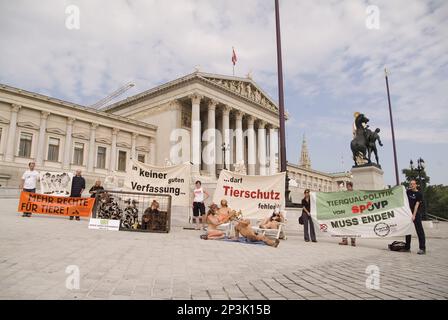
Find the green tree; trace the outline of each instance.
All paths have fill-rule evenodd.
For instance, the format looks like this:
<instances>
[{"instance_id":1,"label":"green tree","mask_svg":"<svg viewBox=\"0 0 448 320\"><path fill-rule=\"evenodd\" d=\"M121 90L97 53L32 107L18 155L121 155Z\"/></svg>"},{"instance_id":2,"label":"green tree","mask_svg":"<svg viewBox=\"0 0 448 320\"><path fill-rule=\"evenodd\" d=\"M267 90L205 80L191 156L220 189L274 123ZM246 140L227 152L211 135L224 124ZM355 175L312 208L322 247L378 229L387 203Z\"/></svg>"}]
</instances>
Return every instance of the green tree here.
<instances>
[{"instance_id":1,"label":"green tree","mask_svg":"<svg viewBox=\"0 0 448 320\"><path fill-rule=\"evenodd\" d=\"M448 186L440 185L433 185L428 187L426 193L427 211L429 214L437 216L443 218L448 219Z\"/></svg>"}]
</instances>

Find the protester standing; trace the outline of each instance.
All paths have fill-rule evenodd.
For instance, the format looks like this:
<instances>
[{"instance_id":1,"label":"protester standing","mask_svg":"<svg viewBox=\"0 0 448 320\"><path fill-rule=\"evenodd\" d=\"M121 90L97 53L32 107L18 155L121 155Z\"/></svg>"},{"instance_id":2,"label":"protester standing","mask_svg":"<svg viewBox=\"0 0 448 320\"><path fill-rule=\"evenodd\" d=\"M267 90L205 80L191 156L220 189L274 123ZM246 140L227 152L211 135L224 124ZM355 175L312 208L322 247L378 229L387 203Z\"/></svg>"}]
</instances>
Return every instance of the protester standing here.
<instances>
[{"instance_id":1,"label":"protester standing","mask_svg":"<svg viewBox=\"0 0 448 320\"><path fill-rule=\"evenodd\" d=\"M310 190L306 189L304 193L305 197L302 200L302 217L304 228L304 236L305 242L309 242L311 236L311 241L313 242L317 242L316 239L314 225L311 217Z\"/></svg>"},{"instance_id":2,"label":"protester standing","mask_svg":"<svg viewBox=\"0 0 448 320\"><path fill-rule=\"evenodd\" d=\"M101 184L101 180L97 179L99 180L96 180L94 186L91 187L89 191L90 195L91 193L91 198L95 198L98 192L104 190L104 188Z\"/></svg>"},{"instance_id":3,"label":"protester standing","mask_svg":"<svg viewBox=\"0 0 448 320\"><path fill-rule=\"evenodd\" d=\"M28 166L29 168L30 169L26 170L22 176L21 182L19 188L26 192L36 193L36 188L37 182L39 179L39 172L35 170L35 162L29 162ZM29 212L24 212L21 217L31 217L31 213Z\"/></svg>"},{"instance_id":4,"label":"protester standing","mask_svg":"<svg viewBox=\"0 0 448 320\"><path fill-rule=\"evenodd\" d=\"M353 183L349 181L349 182L346 183L346 187L347 191L353 191ZM341 242L339 242L339 245L348 245L348 241L347 237L343 237ZM351 246L356 246L356 238L352 237L351 238Z\"/></svg>"},{"instance_id":5,"label":"protester standing","mask_svg":"<svg viewBox=\"0 0 448 320\"><path fill-rule=\"evenodd\" d=\"M196 223L196 230L200 230L200 229L206 221L205 220L205 206L204 202L209 196L209 195L202 187L201 180L200 182L199 180L195 182L195 188L193 192L194 199L193 200L193 223Z\"/></svg>"},{"instance_id":6,"label":"protester standing","mask_svg":"<svg viewBox=\"0 0 448 320\"><path fill-rule=\"evenodd\" d=\"M75 171L77 172L76 173L72 180L72 183L70 197L81 197L82 194L85 188L85 180L81 175L81 170L79 169ZM79 221L81 217L77 216L76 215L76 220ZM70 220L73 220L74 216L70 216Z\"/></svg>"},{"instance_id":7,"label":"protester standing","mask_svg":"<svg viewBox=\"0 0 448 320\"><path fill-rule=\"evenodd\" d=\"M407 190L407 195L409 203L410 208L412 213L412 220L414 223L415 229L418 237L419 243L419 250L417 253L420 255L426 254L425 235L422 223L422 219L421 206L423 199L422 192L418 191L417 184L416 180L410 180L410 189ZM405 251L410 251L411 245L411 241L412 235L406 235L406 242Z\"/></svg>"}]
</instances>

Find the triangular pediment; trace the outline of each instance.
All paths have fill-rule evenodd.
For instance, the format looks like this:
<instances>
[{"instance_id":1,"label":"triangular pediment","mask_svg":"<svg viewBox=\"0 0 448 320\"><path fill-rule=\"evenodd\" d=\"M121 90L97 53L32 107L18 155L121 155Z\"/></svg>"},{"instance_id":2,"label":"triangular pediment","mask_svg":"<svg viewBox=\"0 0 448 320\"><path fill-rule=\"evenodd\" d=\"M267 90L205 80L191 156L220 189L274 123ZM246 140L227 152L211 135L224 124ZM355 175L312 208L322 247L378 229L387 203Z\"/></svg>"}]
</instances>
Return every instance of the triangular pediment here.
<instances>
[{"instance_id":1,"label":"triangular pediment","mask_svg":"<svg viewBox=\"0 0 448 320\"><path fill-rule=\"evenodd\" d=\"M208 74L200 74L199 75L206 80L228 91L245 98L269 110L274 112L278 112L278 107L268 95L250 78L244 78L228 77L216 75Z\"/></svg>"},{"instance_id":2,"label":"triangular pediment","mask_svg":"<svg viewBox=\"0 0 448 320\"><path fill-rule=\"evenodd\" d=\"M22 127L31 129L35 130L39 130L39 126L31 122L18 122L17 125L18 127Z\"/></svg>"},{"instance_id":3,"label":"triangular pediment","mask_svg":"<svg viewBox=\"0 0 448 320\"><path fill-rule=\"evenodd\" d=\"M262 90L253 80L250 76L245 78L220 75L200 72L196 72L180 78L179 78L138 94L117 102L103 109L107 112L114 112L143 100L163 94L172 89L181 86L187 86L194 82L199 82L215 88L221 90L225 91L240 98L255 104L271 112L278 113L278 107L271 97Z\"/></svg>"},{"instance_id":4,"label":"triangular pediment","mask_svg":"<svg viewBox=\"0 0 448 320\"><path fill-rule=\"evenodd\" d=\"M5 118L0 116L0 123L4 124L8 124L11 122L9 120Z\"/></svg>"},{"instance_id":5,"label":"triangular pediment","mask_svg":"<svg viewBox=\"0 0 448 320\"><path fill-rule=\"evenodd\" d=\"M65 131L62 130L58 128L48 128L47 127L46 132L49 133L60 135L65 135Z\"/></svg>"}]
</instances>

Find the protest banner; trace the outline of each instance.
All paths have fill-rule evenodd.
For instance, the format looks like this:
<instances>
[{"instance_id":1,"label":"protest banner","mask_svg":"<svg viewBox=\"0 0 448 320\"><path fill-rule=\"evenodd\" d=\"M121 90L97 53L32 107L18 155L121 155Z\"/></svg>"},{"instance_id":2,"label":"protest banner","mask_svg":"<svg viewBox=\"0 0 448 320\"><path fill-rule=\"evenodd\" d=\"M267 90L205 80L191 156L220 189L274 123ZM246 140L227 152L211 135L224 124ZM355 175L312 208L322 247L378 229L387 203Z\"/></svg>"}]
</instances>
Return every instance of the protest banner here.
<instances>
[{"instance_id":1,"label":"protest banner","mask_svg":"<svg viewBox=\"0 0 448 320\"><path fill-rule=\"evenodd\" d=\"M130 167L127 172L124 187L136 192L141 192L157 194L166 194L172 196L172 200L171 205L176 206L189 206L190 204L189 198L190 186L190 163L186 163L167 167L159 167L146 164L134 160L130 160Z\"/></svg>"},{"instance_id":2,"label":"protest banner","mask_svg":"<svg viewBox=\"0 0 448 320\"><path fill-rule=\"evenodd\" d=\"M32 193L26 192L21 192L18 208L18 212L28 212L36 214L45 214L61 216L79 216L86 217L90 216L92 209L94 205L95 199L91 198L83 198L65 197Z\"/></svg>"},{"instance_id":3,"label":"protest banner","mask_svg":"<svg viewBox=\"0 0 448 320\"><path fill-rule=\"evenodd\" d=\"M219 177L213 197L213 202L219 205L222 199L226 199L230 208L238 211L241 210L244 217L253 218L264 218L272 214L275 208L284 208L285 179L286 175L284 172L268 176L263 176L243 175L226 170L222 170Z\"/></svg>"},{"instance_id":4,"label":"protest banner","mask_svg":"<svg viewBox=\"0 0 448 320\"><path fill-rule=\"evenodd\" d=\"M323 233L335 237L350 237L379 238L399 236L403 236L412 233L413 228L412 217L405 189L402 185L390 189L366 191L355 191L333 192L326 193L322 192L311 192L311 216L316 227Z\"/></svg>"},{"instance_id":5,"label":"protest banner","mask_svg":"<svg viewBox=\"0 0 448 320\"><path fill-rule=\"evenodd\" d=\"M70 194L72 182L73 174L74 173L44 171L41 171L39 176L40 180L40 190L41 194L44 194L58 196L64 196L68 197Z\"/></svg>"}]
</instances>

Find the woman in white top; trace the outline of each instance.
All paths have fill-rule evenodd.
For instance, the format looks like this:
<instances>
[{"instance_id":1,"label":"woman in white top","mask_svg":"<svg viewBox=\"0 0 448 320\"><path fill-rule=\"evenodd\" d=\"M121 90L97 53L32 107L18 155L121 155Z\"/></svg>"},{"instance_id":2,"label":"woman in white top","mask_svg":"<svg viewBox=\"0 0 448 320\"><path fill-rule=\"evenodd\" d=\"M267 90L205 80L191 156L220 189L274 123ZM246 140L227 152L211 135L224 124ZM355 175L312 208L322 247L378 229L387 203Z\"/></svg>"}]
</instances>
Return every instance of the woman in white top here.
<instances>
[{"instance_id":1,"label":"woman in white top","mask_svg":"<svg viewBox=\"0 0 448 320\"><path fill-rule=\"evenodd\" d=\"M193 202L193 223L196 223L196 230L200 230L200 229L203 225L204 222L205 224L205 207L204 202L209 196L209 194L203 189L200 181L199 180L195 182L195 188L193 192L194 199Z\"/></svg>"},{"instance_id":2,"label":"woman in white top","mask_svg":"<svg viewBox=\"0 0 448 320\"><path fill-rule=\"evenodd\" d=\"M29 165L29 170L26 170L22 176L22 179L19 188L24 190L22 191L27 192L35 193L36 189L37 181L39 181L39 172L33 169L35 168L35 162L29 162L28 167ZM31 213L29 212L24 212L22 216L23 217L31 217Z\"/></svg>"}]
</instances>

